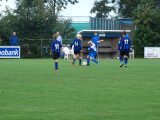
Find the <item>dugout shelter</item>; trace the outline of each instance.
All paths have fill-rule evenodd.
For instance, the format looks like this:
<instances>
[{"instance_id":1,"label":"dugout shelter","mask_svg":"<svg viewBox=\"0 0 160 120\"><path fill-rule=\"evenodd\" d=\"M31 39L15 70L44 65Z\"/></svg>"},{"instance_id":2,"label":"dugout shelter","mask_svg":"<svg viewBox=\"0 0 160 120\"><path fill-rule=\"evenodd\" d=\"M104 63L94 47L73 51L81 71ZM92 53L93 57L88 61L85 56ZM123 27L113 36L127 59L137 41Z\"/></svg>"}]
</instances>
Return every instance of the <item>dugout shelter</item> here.
<instances>
[{"instance_id":1,"label":"dugout shelter","mask_svg":"<svg viewBox=\"0 0 160 120\"><path fill-rule=\"evenodd\" d=\"M83 47L83 56L86 57L88 53L88 40L89 42L96 31L100 37L100 39L103 39L104 41L104 42L100 44L98 48L98 52L99 58L117 58L118 56L118 43L121 36L121 33L125 30L81 30L81 31L77 32L82 35L83 39L82 43ZM126 30L125 29L126 33L130 35L131 31L132 30Z\"/></svg>"}]
</instances>

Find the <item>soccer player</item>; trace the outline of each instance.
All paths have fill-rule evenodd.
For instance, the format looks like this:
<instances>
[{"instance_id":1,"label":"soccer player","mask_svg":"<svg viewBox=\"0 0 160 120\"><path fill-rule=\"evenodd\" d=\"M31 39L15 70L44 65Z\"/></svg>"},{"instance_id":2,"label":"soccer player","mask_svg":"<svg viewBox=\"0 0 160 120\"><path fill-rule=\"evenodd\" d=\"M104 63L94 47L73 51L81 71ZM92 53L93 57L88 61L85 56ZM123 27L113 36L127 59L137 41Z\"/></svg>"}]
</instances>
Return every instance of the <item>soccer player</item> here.
<instances>
[{"instance_id":1,"label":"soccer player","mask_svg":"<svg viewBox=\"0 0 160 120\"><path fill-rule=\"evenodd\" d=\"M79 64L81 67L82 57L82 45L81 40L82 42L82 38L81 34L77 34L75 39L73 41L70 47L72 47L70 48L74 47L74 58L72 64L74 65L76 61L76 59L79 59Z\"/></svg>"},{"instance_id":2,"label":"soccer player","mask_svg":"<svg viewBox=\"0 0 160 120\"><path fill-rule=\"evenodd\" d=\"M100 40L100 38L97 32L95 32L92 38L92 42L96 45L97 53L95 57L98 57L98 49L99 43L103 42L105 40Z\"/></svg>"},{"instance_id":3,"label":"soccer player","mask_svg":"<svg viewBox=\"0 0 160 120\"><path fill-rule=\"evenodd\" d=\"M100 41L100 38L97 32L95 32L92 38L92 42L96 45L97 48L98 45L98 41Z\"/></svg>"},{"instance_id":4,"label":"soccer player","mask_svg":"<svg viewBox=\"0 0 160 120\"><path fill-rule=\"evenodd\" d=\"M121 68L123 66L123 62L122 49L122 36L119 40L118 45L118 52L119 56L120 66Z\"/></svg>"},{"instance_id":5,"label":"soccer player","mask_svg":"<svg viewBox=\"0 0 160 120\"><path fill-rule=\"evenodd\" d=\"M53 58L55 62L54 64L56 64L54 66L56 71L58 71L58 59L60 56L61 49L62 45L57 39L57 34L53 34L53 41L51 46Z\"/></svg>"},{"instance_id":6,"label":"soccer player","mask_svg":"<svg viewBox=\"0 0 160 120\"><path fill-rule=\"evenodd\" d=\"M97 64L98 64L98 62L95 58L97 54L97 49L95 44L91 41L88 42L89 48L88 47L89 53L87 57L87 66L91 65L90 64L90 59Z\"/></svg>"},{"instance_id":7,"label":"soccer player","mask_svg":"<svg viewBox=\"0 0 160 120\"><path fill-rule=\"evenodd\" d=\"M10 38L10 42L9 40L11 46L18 46L19 44L19 40L16 34L16 32L13 32Z\"/></svg>"},{"instance_id":8,"label":"soccer player","mask_svg":"<svg viewBox=\"0 0 160 120\"><path fill-rule=\"evenodd\" d=\"M119 59L120 61L120 66L121 68L124 64L125 67L127 67L129 55L130 50L131 46L131 41L129 37L126 33L127 32L123 31L122 36L122 37L119 42L118 48L120 55Z\"/></svg>"}]
</instances>

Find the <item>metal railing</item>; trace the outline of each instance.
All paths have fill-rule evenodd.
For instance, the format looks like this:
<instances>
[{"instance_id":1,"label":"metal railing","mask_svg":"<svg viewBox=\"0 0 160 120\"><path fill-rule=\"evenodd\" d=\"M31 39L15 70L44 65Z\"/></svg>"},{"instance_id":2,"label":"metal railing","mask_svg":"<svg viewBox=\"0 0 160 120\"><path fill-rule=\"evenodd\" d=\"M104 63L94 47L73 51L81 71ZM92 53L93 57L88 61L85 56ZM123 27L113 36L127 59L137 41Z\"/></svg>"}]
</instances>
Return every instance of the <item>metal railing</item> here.
<instances>
[{"instance_id":1,"label":"metal railing","mask_svg":"<svg viewBox=\"0 0 160 120\"><path fill-rule=\"evenodd\" d=\"M125 29L125 26L131 27L135 24L133 24L133 19L129 18L117 19L110 19L102 18L90 17L91 29L94 30L121 30Z\"/></svg>"},{"instance_id":2,"label":"metal railing","mask_svg":"<svg viewBox=\"0 0 160 120\"><path fill-rule=\"evenodd\" d=\"M52 39L20 39L21 53L21 58L42 58L40 59L44 58L48 58L52 56L50 54ZM63 42L63 44L70 44L72 40L73 39L64 39Z\"/></svg>"}]
</instances>

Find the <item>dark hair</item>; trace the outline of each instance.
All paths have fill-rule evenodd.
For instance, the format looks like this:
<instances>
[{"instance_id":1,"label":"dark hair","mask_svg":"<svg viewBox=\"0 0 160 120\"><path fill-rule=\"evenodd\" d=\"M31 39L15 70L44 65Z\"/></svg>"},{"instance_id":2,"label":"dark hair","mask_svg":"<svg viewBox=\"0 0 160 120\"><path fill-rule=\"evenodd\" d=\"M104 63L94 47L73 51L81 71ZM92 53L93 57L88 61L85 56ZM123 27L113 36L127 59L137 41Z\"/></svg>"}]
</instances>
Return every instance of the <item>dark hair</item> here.
<instances>
[{"instance_id":1,"label":"dark hair","mask_svg":"<svg viewBox=\"0 0 160 120\"><path fill-rule=\"evenodd\" d=\"M124 31L123 30L122 35L126 35L126 31Z\"/></svg>"}]
</instances>

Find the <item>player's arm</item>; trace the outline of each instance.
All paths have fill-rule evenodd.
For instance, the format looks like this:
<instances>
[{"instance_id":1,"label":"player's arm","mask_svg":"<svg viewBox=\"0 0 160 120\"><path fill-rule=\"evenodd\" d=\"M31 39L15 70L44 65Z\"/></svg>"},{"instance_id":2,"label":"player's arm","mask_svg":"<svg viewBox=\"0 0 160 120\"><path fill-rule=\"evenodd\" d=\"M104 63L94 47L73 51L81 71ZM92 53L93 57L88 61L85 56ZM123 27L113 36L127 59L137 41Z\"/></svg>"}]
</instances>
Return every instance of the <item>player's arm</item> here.
<instances>
[{"instance_id":1,"label":"player's arm","mask_svg":"<svg viewBox=\"0 0 160 120\"><path fill-rule=\"evenodd\" d=\"M54 51L54 43L53 41L50 47L50 54L51 56L53 49Z\"/></svg>"},{"instance_id":2,"label":"player's arm","mask_svg":"<svg viewBox=\"0 0 160 120\"><path fill-rule=\"evenodd\" d=\"M97 41L97 43L105 42L103 41L105 40L101 40Z\"/></svg>"},{"instance_id":3,"label":"player's arm","mask_svg":"<svg viewBox=\"0 0 160 120\"><path fill-rule=\"evenodd\" d=\"M80 52L83 52L82 47L82 43L80 41L79 44Z\"/></svg>"},{"instance_id":4,"label":"player's arm","mask_svg":"<svg viewBox=\"0 0 160 120\"><path fill-rule=\"evenodd\" d=\"M118 45L118 50L120 51L121 46L121 42L119 40Z\"/></svg>"},{"instance_id":5,"label":"player's arm","mask_svg":"<svg viewBox=\"0 0 160 120\"><path fill-rule=\"evenodd\" d=\"M120 38L118 44L118 51L120 51L122 46L122 38Z\"/></svg>"},{"instance_id":6,"label":"player's arm","mask_svg":"<svg viewBox=\"0 0 160 120\"><path fill-rule=\"evenodd\" d=\"M99 41L100 43L105 41L103 39Z\"/></svg>"},{"instance_id":7,"label":"player's arm","mask_svg":"<svg viewBox=\"0 0 160 120\"><path fill-rule=\"evenodd\" d=\"M59 42L60 50L61 52L62 50L62 46L61 42Z\"/></svg>"},{"instance_id":8,"label":"player's arm","mask_svg":"<svg viewBox=\"0 0 160 120\"><path fill-rule=\"evenodd\" d=\"M74 39L70 45L70 48L71 50L74 43Z\"/></svg>"},{"instance_id":9,"label":"player's arm","mask_svg":"<svg viewBox=\"0 0 160 120\"><path fill-rule=\"evenodd\" d=\"M90 45L88 48L88 51L92 50L91 49Z\"/></svg>"}]
</instances>

